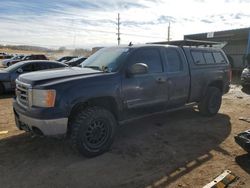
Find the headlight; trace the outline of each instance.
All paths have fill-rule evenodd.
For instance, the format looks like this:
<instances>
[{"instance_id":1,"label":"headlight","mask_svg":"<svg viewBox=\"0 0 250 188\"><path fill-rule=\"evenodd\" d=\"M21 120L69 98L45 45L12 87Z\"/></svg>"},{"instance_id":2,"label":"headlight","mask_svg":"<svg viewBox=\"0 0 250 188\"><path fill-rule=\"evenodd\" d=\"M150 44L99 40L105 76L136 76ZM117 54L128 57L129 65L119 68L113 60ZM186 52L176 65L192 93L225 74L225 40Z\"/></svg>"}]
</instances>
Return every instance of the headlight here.
<instances>
[{"instance_id":1,"label":"headlight","mask_svg":"<svg viewBox=\"0 0 250 188\"><path fill-rule=\"evenodd\" d=\"M56 91L54 90L46 90L32 89L31 95L32 101L32 106L41 107L54 107L55 103L56 95Z\"/></svg>"},{"instance_id":2,"label":"headlight","mask_svg":"<svg viewBox=\"0 0 250 188\"><path fill-rule=\"evenodd\" d=\"M243 70L242 74L246 74L250 73L249 69L247 68Z\"/></svg>"}]
</instances>

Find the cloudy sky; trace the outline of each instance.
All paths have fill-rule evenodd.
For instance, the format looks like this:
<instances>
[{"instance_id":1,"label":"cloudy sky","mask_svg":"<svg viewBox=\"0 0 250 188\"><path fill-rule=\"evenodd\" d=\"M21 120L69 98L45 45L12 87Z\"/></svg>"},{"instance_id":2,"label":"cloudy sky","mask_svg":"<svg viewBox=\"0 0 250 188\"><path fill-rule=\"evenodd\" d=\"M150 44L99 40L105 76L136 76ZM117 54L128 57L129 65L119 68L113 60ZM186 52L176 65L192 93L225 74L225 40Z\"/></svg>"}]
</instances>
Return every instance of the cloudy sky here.
<instances>
[{"instance_id":1,"label":"cloudy sky","mask_svg":"<svg viewBox=\"0 0 250 188\"><path fill-rule=\"evenodd\" d=\"M19 44L36 45L56 48L62 46L71 47L88 47L110 45L117 45L117 13L120 12L121 22L121 44L128 44L131 40L134 43L142 43L156 41L162 41L167 39L167 30L169 22L171 23L171 31L170 35L172 40L183 39L183 34L189 34L247 27L250 27L250 0L1 0L0 5L0 44Z\"/></svg>"}]
</instances>

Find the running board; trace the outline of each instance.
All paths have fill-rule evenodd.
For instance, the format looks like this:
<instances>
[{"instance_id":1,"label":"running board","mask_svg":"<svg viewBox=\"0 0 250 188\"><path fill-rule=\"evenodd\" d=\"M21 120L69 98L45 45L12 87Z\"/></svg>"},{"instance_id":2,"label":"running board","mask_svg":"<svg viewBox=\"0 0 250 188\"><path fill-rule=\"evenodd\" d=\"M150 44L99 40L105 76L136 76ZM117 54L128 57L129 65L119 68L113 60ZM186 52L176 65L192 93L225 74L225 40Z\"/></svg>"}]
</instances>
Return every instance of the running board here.
<instances>
[{"instance_id":1,"label":"running board","mask_svg":"<svg viewBox=\"0 0 250 188\"><path fill-rule=\"evenodd\" d=\"M133 118L127 120L119 121L119 125L121 125L137 120L152 116L162 114L176 111L185 109L190 108L191 108L197 105L199 103L194 102L192 103L184 104L186 105L182 106L177 108L174 108L158 112L148 114L141 116L140 116Z\"/></svg>"}]
</instances>

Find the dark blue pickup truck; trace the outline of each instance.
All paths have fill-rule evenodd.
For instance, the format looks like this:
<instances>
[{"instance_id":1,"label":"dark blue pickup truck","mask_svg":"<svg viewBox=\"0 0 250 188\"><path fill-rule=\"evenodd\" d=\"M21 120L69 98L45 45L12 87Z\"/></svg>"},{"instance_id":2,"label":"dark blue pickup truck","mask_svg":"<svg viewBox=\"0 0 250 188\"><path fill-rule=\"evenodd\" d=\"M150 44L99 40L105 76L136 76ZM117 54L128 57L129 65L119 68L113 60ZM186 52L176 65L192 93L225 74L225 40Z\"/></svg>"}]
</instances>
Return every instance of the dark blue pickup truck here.
<instances>
[{"instance_id":1,"label":"dark blue pickup truck","mask_svg":"<svg viewBox=\"0 0 250 188\"><path fill-rule=\"evenodd\" d=\"M157 45L139 45L135 46L112 47L101 49L82 63L81 67L64 68L60 70L42 71L21 75L16 81L16 97L13 104L17 127L22 130L33 132L37 134L48 135L66 135L70 137L73 146L82 154L88 157L96 156L103 153L109 149L113 141L115 133L116 127L123 122L150 114L159 112L179 109L188 105L197 105L201 114L207 116L213 116L219 111L223 94L229 91L230 77L231 71L227 57L222 50L211 48L184 47Z\"/></svg>"}]
</instances>

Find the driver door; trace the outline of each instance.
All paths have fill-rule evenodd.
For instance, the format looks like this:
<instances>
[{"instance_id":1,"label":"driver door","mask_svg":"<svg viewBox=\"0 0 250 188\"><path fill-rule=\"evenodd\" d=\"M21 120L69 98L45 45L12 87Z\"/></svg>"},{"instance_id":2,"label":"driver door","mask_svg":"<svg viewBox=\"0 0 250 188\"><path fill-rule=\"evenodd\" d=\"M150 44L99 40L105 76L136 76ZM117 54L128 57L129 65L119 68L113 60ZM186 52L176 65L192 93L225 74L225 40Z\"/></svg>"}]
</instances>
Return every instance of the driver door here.
<instances>
[{"instance_id":1,"label":"driver door","mask_svg":"<svg viewBox=\"0 0 250 188\"><path fill-rule=\"evenodd\" d=\"M148 113L152 113L163 110L166 106L168 98L167 85L167 76L163 70L163 65L161 55L159 49L151 47L149 48L141 48L134 51L128 59L127 65L126 69L137 63L145 63L148 67L148 73L128 76L125 76L122 82L123 98L123 102L126 110L125 114L126 118L132 118L136 116L144 115Z\"/></svg>"}]
</instances>

